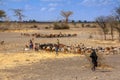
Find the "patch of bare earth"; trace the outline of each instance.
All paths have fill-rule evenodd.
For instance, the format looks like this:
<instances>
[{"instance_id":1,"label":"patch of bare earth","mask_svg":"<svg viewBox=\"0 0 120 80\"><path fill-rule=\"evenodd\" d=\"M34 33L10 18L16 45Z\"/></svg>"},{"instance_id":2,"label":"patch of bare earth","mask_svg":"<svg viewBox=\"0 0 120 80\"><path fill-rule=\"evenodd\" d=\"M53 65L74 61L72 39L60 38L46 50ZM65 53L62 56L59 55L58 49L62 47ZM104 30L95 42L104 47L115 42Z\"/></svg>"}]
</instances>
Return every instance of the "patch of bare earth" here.
<instances>
[{"instance_id":1,"label":"patch of bare earth","mask_svg":"<svg viewBox=\"0 0 120 80\"><path fill-rule=\"evenodd\" d=\"M30 65L15 67L17 68L5 69L1 69L0 74L0 76L1 80L119 80L120 75L120 68L119 70L120 64L119 59L120 55L111 55L113 56L108 56L104 57L107 59L105 61L107 65L103 65L103 66L96 69L96 71L91 71L89 64L89 63L85 57L75 56L77 57L63 58L59 58L49 59L41 60L37 62Z\"/></svg>"}]
</instances>

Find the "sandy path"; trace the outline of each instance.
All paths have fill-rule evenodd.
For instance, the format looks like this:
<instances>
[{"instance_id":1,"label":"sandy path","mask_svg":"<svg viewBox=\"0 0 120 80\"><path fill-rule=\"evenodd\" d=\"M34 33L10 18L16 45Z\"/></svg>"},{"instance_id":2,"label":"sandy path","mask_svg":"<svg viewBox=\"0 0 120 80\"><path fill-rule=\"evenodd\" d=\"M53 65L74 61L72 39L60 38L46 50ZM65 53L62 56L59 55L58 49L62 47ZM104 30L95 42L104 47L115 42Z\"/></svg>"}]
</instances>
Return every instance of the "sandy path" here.
<instances>
[{"instance_id":1,"label":"sandy path","mask_svg":"<svg viewBox=\"0 0 120 80\"><path fill-rule=\"evenodd\" d=\"M87 60L83 57L75 57L69 58L53 59L49 59L40 61L31 65L25 66L20 66L16 68L12 69L2 69L0 73L0 80L119 80L120 74L120 60L120 55L113 55L105 57L106 59L106 63L113 67L114 68L109 69L107 67L103 69L98 69L94 72L91 71L89 67L83 67L88 64ZM114 67L113 66L114 64Z\"/></svg>"}]
</instances>

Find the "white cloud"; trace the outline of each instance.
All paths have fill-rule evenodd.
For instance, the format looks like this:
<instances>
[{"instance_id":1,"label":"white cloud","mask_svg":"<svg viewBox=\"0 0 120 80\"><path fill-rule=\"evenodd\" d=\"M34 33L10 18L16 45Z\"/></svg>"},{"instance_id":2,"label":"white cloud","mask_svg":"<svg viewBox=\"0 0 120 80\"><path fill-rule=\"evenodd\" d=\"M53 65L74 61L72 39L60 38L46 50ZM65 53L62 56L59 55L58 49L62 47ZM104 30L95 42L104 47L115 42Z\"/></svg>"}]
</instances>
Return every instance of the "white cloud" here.
<instances>
[{"instance_id":1,"label":"white cloud","mask_svg":"<svg viewBox=\"0 0 120 80\"><path fill-rule=\"evenodd\" d=\"M55 3L50 3L49 6L54 7L55 7L59 4Z\"/></svg>"},{"instance_id":2,"label":"white cloud","mask_svg":"<svg viewBox=\"0 0 120 80\"><path fill-rule=\"evenodd\" d=\"M54 7L43 7L39 10L44 11L49 11L50 12L56 10L56 8Z\"/></svg>"},{"instance_id":3,"label":"white cloud","mask_svg":"<svg viewBox=\"0 0 120 80\"><path fill-rule=\"evenodd\" d=\"M59 5L56 3L49 3L48 5L44 6L39 10L44 11L49 11L50 12L56 10L56 7Z\"/></svg>"},{"instance_id":4,"label":"white cloud","mask_svg":"<svg viewBox=\"0 0 120 80\"><path fill-rule=\"evenodd\" d=\"M49 12L54 11L55 11L56 8L52 7L47 9L49 10L47 11L51 11Z\"/></svg>"},{"instance_id":5,"label":"white cloud","mask_svg":"<svg viewBox=\"0 0 120 80\"><path fill-rule=\"evenodd\" d=\"M81 3L82 5L87 6L96 6L109 5L114 3L114 0L83 0Z\"/></svg>"},{"instance_id":6,"label":"white cloud","mask_svg":"<svg viewBox=\"0 0 120 80\"><path fill-rule=\"evenodd\" d=\"M26 10L30 10L34 8L33 7L27 4L26 3L25 7Z\"/></svg>"},{"instance_id":7,"label":"white cloud","mask_svg":"<svg viewBox=\"0 0 120 80\"><path fill-rule=\"evenodd\" d=\"M0 5L2 5L3 4L0 0Z\"/></svg>"},{"instance_id":8,"label":"white cloud","mask_svg":"<svg viewBox=\"0 0 120 80\"><path fill-rule=\"evenodd\" d=\"M46 7L43 7L39 10L44 11L48 10L47 9Z\"/></svg>"},{"instance_id":9,"label":"white cloud","mask_svg":"<svg viewBox=\"0 0 120 80\"><path fill-rule=\"evenodd\" d=\"M70 0L66 3L69 4L73 3L70 1L72 0Z\"/></svg>"},{"instance_id":10,"label":"white cloud","mask_svg":"<svg viewBox=\"0 0 120 80\"><path fill-rule=\"evenodd\" d=\"M39 1L43 1L52 2L50 1L54 2L60 1L62 0L41 0Z\"/></svg>"},{"instance_id":11,"label":"white cloud","mask_svg":"<svg viewBox=\"0 0 120 80\"><path fill-rule=\"evenodd\" d=\"M0 0L0 5L6 5L6 3L4 1Z\"/></svg>"},{"instance_id":12,"label":"white cloud","mask_svg":"<svg viewBox=\"0 0 120 80\"><path fill-rule=\"evenodd\" d=\"M28 0L11 0L9 1L19 2L26 1Z\"/></svg>"}]
</instances>

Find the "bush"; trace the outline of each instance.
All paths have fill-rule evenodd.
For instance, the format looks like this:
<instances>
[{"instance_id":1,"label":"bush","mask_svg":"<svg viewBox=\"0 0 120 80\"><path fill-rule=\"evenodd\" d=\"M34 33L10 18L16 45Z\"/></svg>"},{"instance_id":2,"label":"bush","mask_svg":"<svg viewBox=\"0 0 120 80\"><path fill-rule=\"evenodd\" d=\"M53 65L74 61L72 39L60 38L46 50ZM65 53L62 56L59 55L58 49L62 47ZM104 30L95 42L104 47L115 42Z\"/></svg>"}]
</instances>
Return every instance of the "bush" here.
<instances>
[{"instance_id":1,"label":"bush","mask_svg":"<svg viewBox=\"0 0 120 80\"><path fill-rule=\"evenodd\" d=\"M96 25L94 25L90 27L95 28L96 28Z\"/></svg>"},{"instance_id":2,"label":"bush","mask_svg":"<svg viewBox=\"0 0 120 80\"><path fill-rule=\"evenodd\" d=\"M86 27L90 28L91 27L88 23L86 26Z\"/></svg>"},{"instance_id":3,"label":"bush","mask_svg":"<svg viewBox=\"0 0 120 80\"><path fill-rule=\"evenodd\" d=\"M60 29L61 28L60 25L61 24L55 23L53 25L54 30L55 29Z\"/></svg>"},{"instance_id":4,"label":"bush","mask_svg":"<svg viewBox=\"0 0 120 80\"><path fill-rule=\"evenodd\" d=\"M3 31L10 30L6 27L0 27L0 30Z\"/></svg>"},{"instance_id":5,"label":"bush","mask_svg":"<svg viewBox=\"0 0 120 80\"><path fill-rule=\"evenodd\" d=\"M93 37L91 33L89 36L89 39L92 39Z\"/></svg>"},{"instance_id":6,"label":"bush","mask_svg":"<svg viewBox=\"0 0 120 80\"><path fill-rule=\"evenodd\" d=\"M59 30L60 29L69 29L70 28L68 24L62 23L54 23L53 25L53 29Z\"/></svg>"},{"instance_id":7,"label":"bush","mask_svg":"<svg viewBox=\"0 0 120 80\"><path fill-rule=\"evenodd\" d=\"M38 26L37 25L33 25L33 26L30 27L32 28L38 28Z\"/></svg>"},{"instance_id":8,"label":"bush","mask_svg":"<svg viewBox=\"0 0 120 80\"><path fill-rule=\"evenodd\" d=\"M51 27L50 26L46 26L45 29L50 29Z\"/></svg>"}]
</instances>

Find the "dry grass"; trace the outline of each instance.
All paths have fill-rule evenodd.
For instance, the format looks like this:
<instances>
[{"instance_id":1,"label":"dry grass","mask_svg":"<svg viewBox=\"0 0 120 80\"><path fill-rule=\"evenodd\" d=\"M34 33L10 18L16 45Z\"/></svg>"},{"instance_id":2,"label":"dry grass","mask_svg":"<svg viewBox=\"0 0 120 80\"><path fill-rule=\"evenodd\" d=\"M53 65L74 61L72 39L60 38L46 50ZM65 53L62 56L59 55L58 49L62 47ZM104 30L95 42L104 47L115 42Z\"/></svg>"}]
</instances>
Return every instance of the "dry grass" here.
<instances>
[{"instance_id":1,"label":"dry grass","mask_svg":"<svg viewBox=\"0 0 120 80\"><path fill-rule=\"evenodd\" d=\"M52 53L48 52L40 51L42 52L37 52L23 53L15 53L11 54L13 53L8 54L0 53L0 62L1 66L0 64L0 69L11 68L12 68L22 65L29 65L33 63L38 62L41 60L49 59L64 58L68 58L76 56L81 56L78 54L74 55L76 54L69 54L59 53L58 57L55 53L50 52Z\"/></svg>"},{"instance_id":2,"label":"dry grass","mask_svg":"<svg viewBox=\"0 0 120 80\"><path fill-rule=\"evenodd\" d=\"M34 30L30 30L26 29L22 30L14 29L16 30L12 29L14 30L10 29L12 30L6 30L3 32L15 32L19 33L22 32L20 33L30 32L34 32ZM0 32L2 32L1 30Z\"/></svg>"}]
</instances>

